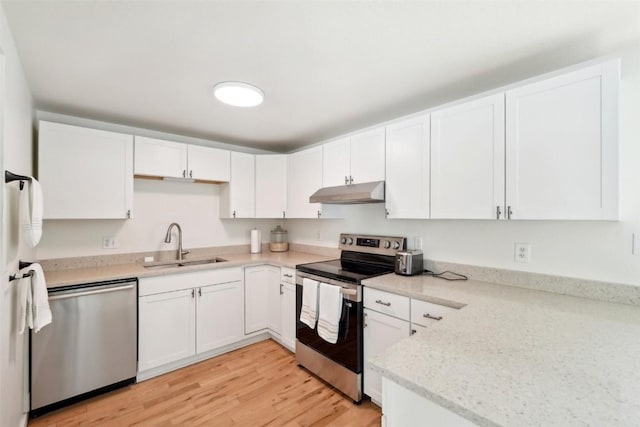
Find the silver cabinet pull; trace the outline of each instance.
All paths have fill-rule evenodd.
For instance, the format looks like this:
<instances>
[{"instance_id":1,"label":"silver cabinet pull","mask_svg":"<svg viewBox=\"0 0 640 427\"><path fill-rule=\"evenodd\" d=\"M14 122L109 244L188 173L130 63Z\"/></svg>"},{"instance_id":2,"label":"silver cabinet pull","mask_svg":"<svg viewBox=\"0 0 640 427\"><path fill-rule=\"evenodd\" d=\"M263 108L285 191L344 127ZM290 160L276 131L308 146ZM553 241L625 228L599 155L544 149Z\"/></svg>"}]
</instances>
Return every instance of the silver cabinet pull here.
<instances>
[{"instance_id":1,"label":"silver cabinet pull","mask_svg":"<svg viewBox=\"0 0 640 427\"><path fill-rule=\"evenodd\" d=\"M183 170L182 174L183 178L186 178L186 170Z\"/></svg>"},{"instance_id":2,"label":"silver cabinet pull","mask_svg":"<svg viewBox=\"0 0 640 427\"><path fill-rule=\"evenodd\" d=\"M191 169L189 173L189 178L193 178L193 173Z\"/></svg>"},{"instance_id":3,"label":"silver cabinet pull","mask_svg":"<svg viewBox=\"0 0 640 427\"><path fill-rule=\"evenodd\" d=\"M347 176L344 177L345 183L346 186L349 182L349 180Z\"/></svg>"},{"instance_id":4,"label":"silver cabinet pull","mask_svg":"<svg viewBox=\"0 0 640 427\"><path fill-rule=\"evenodd\" d=\"M202 292L201 288L198 288L198 296L201 297L202 297Z\"/></svg>"},{"instance_id":5,"label":"silver cabinet pull","mask_svg":"<svg viewBox=\"0 0 640 427\"><path fill-rule=\"evenodd\" d=\"M236 218L236 211L234 210L232 214L233 218Z\"/></svg>"},{"instance_id":6,"label":"silver cabinet pull","mask_svg":"<svg viewBox=\"0 0 640 427\"><path fill-rule=\"evenodd\" d=\"M283 293L283 286L284 286L282 282L280 285L280 295L283 295L284 291Z\"/></svg>"},{"instance_id":7,"label":"silver cabinet pull","mask_svg":"<svg viewBox=\"0 0 640 427\"><path fill-rule=\"evenodd\" d=\"M349 184L353 184L354 180L352 176L349 176Z\"/></svg>"},{"instance_id":8,"label":"silver cabinet pull","mask_svg":"<svg viewBox=\"0 0 640 427\"><path fill-rule=\"evenodd\" d=\"M317 213L317 217L320 218L321 217L321 213L318 209Z\"/></svg>"},{"instance_id":9,"label":"silver cabinet pull","mask_svg":"<svg viewBox=\"0 0 640 427\"><path fill-rule=\"evenodd\" d=\"M389 210L387 209L385 209L385 217L388 217L389 215Z\"/></svg>"},{"instance_id":10,"label":"silver cabinet pull","mask_svg":"<svg viewBox=\"0 0 640 427\"><path fill-rule=\"evenodd\" d=\"M512 218L512 211L511 206L508 206L507 209L507 219L511 220Z\"/></svg>"},{"instance_id":11,"label":"silver cabinet pull","mask_svg":"<svg viewBox=\"0 0 640 427\"><path fill-rule=\"evenodd\" d=\"M502 212L501 211L500 206L496 206L496 219L500 219L500 217Z\"/></svg>"},{"instance_id":12,"label":"silver cabinet pull","mask_svg":"<svg viewBox=\"0 0 640 427\"><path fill-rule=\"evenodd\" d=\"M105 289L101 289L97 290L80 292L75 292L62 295L57 295L49 296L48 299L50 301L66 299L84 296L94 295L125 290L132 289L135 285L127 285L123 286L115 287Z\"/></svg>"},{"instance_id":13,"label":"silver cabinet pull","mask_svg":"<svg viewBox=\"0 0 640 427\"><path fill-rule=\"evenodd\" d=\"M129 209L126 214L127 218L130 219L131 217L131 210Z\"/></svg>"},{"instance_id":14,"label":"silver cabinet pull","mask_svg":"<svg viewBox=\"0 0 640 427\"><path fill-rule=\"evenodd\" d=\"M191 293L191 297L194 298L195 298L195 289L192 289Z\"/></svg>"},{"instance_id":15,"label":"silver cabinet pull","mask_svg":"<svg viewBox=\"0 0 640 427\"><path fill-rule=\"evenodd\" d=\"M442 320L443 317L441 316L432 316L428 313L426 313L422 315L424 318L433 319L438 321Z\"/></svg>"},{"instance_id":16,"label":"silver cabinet pull","mask_svg":"<svg viewBox=\"0 0 640 427\"><path fill-rule=\"evenodd\" d=\"M294 277L293 276L293 275L285 273L284 276L290 278Z\"/></svg>"},{"instance_id":17,"label":"silver cabinet pull","mask_svg":"<svg viewBox=\"0 0 640 427\"><path fill-rule=\"evenodd\" d=\"M286 218L286 214L284 210L282 213L283 220L284 219Z\"/></svg>"},{"instance_id":18,"label":"silver cabinet pull","mask_svg":"<svg viewBox=\"0 0 640 427\"><path fill-rule=\"evenodd\" d=\"M375 303L383 305L388 307L391 306L391 302L384 302L381 300L376 300Z\"/></svg>"}]
</instances>

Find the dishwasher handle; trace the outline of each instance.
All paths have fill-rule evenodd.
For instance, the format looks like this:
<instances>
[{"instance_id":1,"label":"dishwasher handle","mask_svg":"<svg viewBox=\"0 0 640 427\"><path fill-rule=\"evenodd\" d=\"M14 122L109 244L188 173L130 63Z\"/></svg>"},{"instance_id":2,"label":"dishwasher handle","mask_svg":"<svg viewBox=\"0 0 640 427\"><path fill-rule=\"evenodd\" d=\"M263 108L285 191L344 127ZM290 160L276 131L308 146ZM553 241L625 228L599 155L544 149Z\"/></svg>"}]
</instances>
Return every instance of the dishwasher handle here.
<instances>
[{"instance_id":1,"label":"dishwasher handle","mask_svg":"<svg viewBox=\"0 0 640 427\"><path fill-rule=\"evenodd\" d=\"M48 301L67 299L79 297L113 292L126 290L133 289L135 285L131 284L127 285L115 287L111 287L103 289L70 293L61 295L57 295L49 296Z\"/></svg>"}]
</instances>

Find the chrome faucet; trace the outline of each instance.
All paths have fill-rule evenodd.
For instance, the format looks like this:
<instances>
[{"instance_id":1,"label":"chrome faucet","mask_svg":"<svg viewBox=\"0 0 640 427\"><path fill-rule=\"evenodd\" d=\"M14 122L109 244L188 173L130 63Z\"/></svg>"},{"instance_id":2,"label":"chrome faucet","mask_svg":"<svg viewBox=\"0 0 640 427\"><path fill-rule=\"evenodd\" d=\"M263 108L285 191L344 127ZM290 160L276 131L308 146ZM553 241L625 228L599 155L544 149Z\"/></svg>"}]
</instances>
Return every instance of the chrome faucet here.
<instances>
[{"instance_id":1,"label":"chrome faucet","mask_svg":"<svg viewBox=\"0 0 640 427\"><path fill-rule=\"evenodd\" d=\"M191 252L187 250L183 250L182 245L182 231L180 225L177 223L172 223L168 228L165 238L164 243L171 243L171 239L172 235L171 233L174 226L178 228L178 237L179 239L177 253L177 260L181 261L186 254Z\"/></svg>"}]
</instances>

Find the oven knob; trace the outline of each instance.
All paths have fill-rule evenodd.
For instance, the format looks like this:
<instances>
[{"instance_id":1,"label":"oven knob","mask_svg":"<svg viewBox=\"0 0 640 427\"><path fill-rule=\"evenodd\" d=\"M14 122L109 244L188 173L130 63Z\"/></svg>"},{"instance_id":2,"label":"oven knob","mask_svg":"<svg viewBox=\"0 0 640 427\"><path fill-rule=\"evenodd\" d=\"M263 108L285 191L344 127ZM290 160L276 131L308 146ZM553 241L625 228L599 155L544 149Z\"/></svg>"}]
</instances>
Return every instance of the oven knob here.
<instances>
[{"instance_id":1,"label":"oven knob","mask_svg":"<svg viewBox=\"0 0 640 427\"><path fill-rule=\"evenodd\" d=\"M385 249L389 249L391 246L391 242L389 240L385 240L384 243L384 247Z\"/></svg>"},{"instance_id":2,"label":"oven knob","mask_svg":"<svg viewBox=\"0 0 640 427\"><path fill-rule=\"evenodd\" d=\"M394 241L393 244L393 249L397 249L396 250L400 248L400 243L396 241Z\"/></svg>"},{"instance_id":3,"label":"oven knob","mask_svg":"<svg viewBox=\"0 0 640 427\"><path fill-rule=\"evenodd\" d=\"M353 238L349 237L348 239L347 237L347 243L348 245L352 245L353 243Z\"/></svg>"},{"instance_id":4,"label":"oven knob","mask_svg":"<svg viewBox=\"0 0 640 427\"><path fill-rule=\"evenodd\" d=\"M345 244L347 240L345 237L342 237L341 240L341 244Z\"/></svg>"}]
</instances>

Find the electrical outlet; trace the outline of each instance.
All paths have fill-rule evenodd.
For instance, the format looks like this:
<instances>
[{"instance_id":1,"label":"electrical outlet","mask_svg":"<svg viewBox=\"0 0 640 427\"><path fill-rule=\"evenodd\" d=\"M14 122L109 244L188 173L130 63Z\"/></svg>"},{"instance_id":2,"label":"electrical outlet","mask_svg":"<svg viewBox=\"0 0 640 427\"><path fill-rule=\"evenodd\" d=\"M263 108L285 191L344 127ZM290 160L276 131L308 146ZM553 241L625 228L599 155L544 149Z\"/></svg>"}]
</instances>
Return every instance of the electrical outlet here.
<instances>
[{"instance_id":1,"label":"electrical outlet","mask_svg":"<svg viewBox=\"0 0 640 427\"><path fill-rule=\"evenodd\" d=\"M531 245L528 243L515 243L515 250L514 254L516 262L527 263L530 261L531 251Z\"/></svg>"},{"instance_id":2,"label":"electrical outlet","mask_svg":"<svg viewBox=\"0 0 640 427\"><path fill-rule=\"evenodd\" d=\"M103 237L103 249L116 249L117 247L116 241L114 237L112 236L106 236L108 237Z\"/></svg>"},{"instance_id":3,"label":"electrical outlet","mask_svg":"<svg viewBox=\"0 0 640 427\"><path fill-rule=\"evenodd\" d=\"M423 248L423 241L422 237L418 236L415 236L414 239L414 249L418 250L422 250Z\"/></svg>"}]
</instances>

